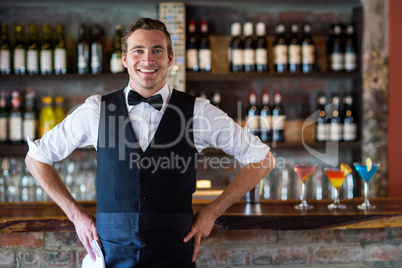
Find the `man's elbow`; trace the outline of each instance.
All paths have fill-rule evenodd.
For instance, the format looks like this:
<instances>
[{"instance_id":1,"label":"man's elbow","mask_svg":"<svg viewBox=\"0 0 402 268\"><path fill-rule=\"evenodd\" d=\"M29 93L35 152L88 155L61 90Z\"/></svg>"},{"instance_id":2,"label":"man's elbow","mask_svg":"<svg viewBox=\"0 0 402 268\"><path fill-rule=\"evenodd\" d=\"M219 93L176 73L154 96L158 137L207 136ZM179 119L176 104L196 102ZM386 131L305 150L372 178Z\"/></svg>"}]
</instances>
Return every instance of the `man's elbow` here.
<instances>
[{"instance_id":1,"label":"man's elbow","mask_svg":"<svg viewBox=\"0 0 402 268\"><path fill-rule=\"evenodd\" d=\"M276 162L275 158L271 152L269 152L263 161L262 166L264 169L264 177L266 176L275 168Z\"/></svg>"}]
</instances>

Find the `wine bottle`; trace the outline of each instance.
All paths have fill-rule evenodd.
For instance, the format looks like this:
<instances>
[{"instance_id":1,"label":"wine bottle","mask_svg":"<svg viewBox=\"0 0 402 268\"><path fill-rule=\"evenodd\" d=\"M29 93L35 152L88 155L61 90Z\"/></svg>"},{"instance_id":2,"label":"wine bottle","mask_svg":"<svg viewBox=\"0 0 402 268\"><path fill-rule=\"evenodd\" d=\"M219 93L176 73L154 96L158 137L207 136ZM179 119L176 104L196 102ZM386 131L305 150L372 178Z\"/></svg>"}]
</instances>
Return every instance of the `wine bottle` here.
<instances>
[{"instance_id":1,"label":"wine bottle","mask_svg":"<svg viewBox=\"0 0 402 268\"><path fill-rule=\"evenodd\" d=\"M64 32L63 25L59 24L57 25L56 26L56 42L54 50L54 71L56 75L65 74L67 73L67 50L65 41L64 36Z\"/></svg>"},{"instance_id":2,"label":"wine bottle","mask_svg":"<svg viewBox=\"0 0 402 268\"><path fill-rule=\"evenodd\" d=\"M263 22L259 22L256 26L256 33L257 37L256 44L256 51L255 55L256 69L257 72L264 72L269 70L268 63L268 47L267 45L265 25Z\"/></svg>"},{"instance_id":3,"label":"wine bottle","mask_svg":"<svg viewBox=\"0 0 402 268\"><path fill-rule=\"evenodd\" d=\"M289 55L288 62L289 60L289 71L293 73L295 73L300 72L301 66L301 43L299 37L298 25L296 24L292 24L291 27L291 35L290 37L288 49Z\"/></svg>"},{"instance_id":4,"label":"wine bottle","mask_svg":"<svg viewBox=\"0 0 402 268\"><path fill-rule=\"evenodd\" d=\"M22 130L23 122L22 114L21 99L20 93L17 91L12 91L11 108L9 122L9 139L12 144L19 144L22 142L23 138L22 134L23 134Z\"/></svg>"},{"instance_id":5,"label":"wine bottle","mask_svg":"<svg viewBox=\"0 0 402 268\"><path fill-rule=\"evenodd\" d=\"M36 24L31 24L29 29L29 42L27 52L27 70L28 74L33 75L39 74L39 51L40 47L39 43L38 28Z\"/></svg>"},{"instance_id":6,"label":"wine bottle","mask_svg":"<svg viewBox=\"0 0 402 268\"><path fill-rule=\"evenodd\" d=\"M343 58L344 64L344 69L349 72L354 71L357 69L357 61L356 44L354 34L354 29L353 25L348 25L346 29L346 35L344 46L344 60Z\"/></svg>"},{"instance_id":7,"label":"wine bottle","mask_svg":"<svg viewBox=\"0 0 402 268\"><path fill-rule=\"evenodd\" d=\"M25 36L24 29L22 25L17 25L16 28L16 33L15 37L16 39L14 47L14 73L17 75L24 75L26 71L26 51Z\"/></svg>"},{"instance_id":8,"label":"wine bottle","mask_svg":"<svg viewBox=\"0 0 402 268\"><path fill-rule=\"evenodd\" d=\"M332 112L329 122L328 120L329 126L329 132L328 136L330 141L340 141L342 138L342 128L340 114L340 96L337 94L333 94L331 98L331 114Z\"/></svg>"},{"instance_id":9,"label":"wine bottle","mask_svg":"<svg viewBox=\"0 0 402 268\"><path fill-rule=\"evenodd\" d=\"M6 143L8 142L9 124L9 113L7 105L7 94L5 91L1 91L0 94L0 143Z\"/></svg>"},{"instance_id":10,"label":"wine bottle","mask_svg":"<svg viewBox=\"0 0 402 268\"><path fill-rule=\"evenodd\" d=\"M242 72L244 69L244 43L241 37L241 27L240 23L236 22L231 25L231 34L232 38L230 43L229 56L229 60L232 72Z\"/></svg>"},{"instance_id":11,"label":"wine bottle","mask_svg":"<svg viewBox=\"0 0 402 268\"><path fill-rule=\"evenodd\" d=\"M23 115L23 141L26 142L28 136L32 140L36 140L36 132L37 120L36 115L35 96L35 92L33 91L29 88L26 93L25 96L25 109Z\"/></svg>"},{"instance_id":12,"label":"wine bottle","mask_svg":"<svg viewBox=\"0 0 402 268\"><path fill-rule=\"evenodd\" d=\"M101 26L97 24L92 28L92 32L91 53L91 73L94 74L101 74L103 70L103 43L101 39L102 31Z\"/></svg>"},{"instance_id":13,"label":"wine bottle","mask_svg":"<svg viewBox=\"0 0 402 268\"><path fill-rule=\"evenodd\" d=\"M200 72L209 72L211 71L211 67L212 55L209 41L208 26L207 22L204 19L201 23L200 31L201 33L199 41L199 54L198 52L199 58L198 57L199 68Z\"/></svg>"},{"instance_id":14,"label":"wine bottle","mask_svg":"<svg viewBox=\"0 0 402 268\"><path fill-rule=\"evenodd\" d=\"M244 65L244 71L247 72L254 72L255 70L255 57L256 43L254 37L253 24L250 22L246 22L243 27L244 41L244 57L243 61Z\"/></svg>"},{"instance_id":15,"label":"wine bottle","mask_svg":"<svg viewBox=\"0 0 402 268\"><path fill-rule=\"evenodd\" d=\"M326 110L325 108L327 100L325 95L324 94L320 94L317 98L317 108L319 112L316 123L315 124L315 140L318 142L324 142L328 140L328 126L327 121Z\"/></svg>"},{"instance_id":16,"label":"wine bottle","mask_svg":"<svg viewBox=\"0 0 402 268\"><path fill-rule=\"evenodd\" d=\"M7 75L11 74L11 53L10 51L11 47L9 38L8 33L8 26L6 23L2 23L1 29L0 46L0 73L3 75Z\"/></svg>"},{"instance_id":17,"label":"wine bottle","mask_svg":"<svg viewBox=\"0 0 402 268\"><path fill-rule=\"evenodd\" d=\"M246 123L246 127L250 132L250 133L259 137L260 136L259 129L260 129L259 124L259 117L260 113L257 106L257 97L256 92L252 91L249 96L249 106L247 110Z\"/></svg>"},{"instance_id":18,"label":"wine bottle","mask_svg":"<svg viewBox=\"0 0 402 268\"><path fill-rule=\"evenodd\" d=\"M196 28L195 21L191 20L188 25L188 32L186 48L186 70L190 72L197 72L199 68L198 61L198 39L196 33Z\"/></svg>"},{"instance_id":19,"label":"wine bottle","mask_svg":"<svg viewBox=\"0 0 402 268\"><path fill-rule=\"evenodd\" d=\"M283 23L279 23L281 24L276 25L275 32L275 38L273 50L274 54L274 67L275 71L280 73L285 72L288 70L288 43L285 34L285 26Z\"/></svg>"},{"instance_id":20,"label":"wine bottle","mask_svg":"<svg viewBox=\"0 0 402 268\"><path fill-rule=\"evenodd\" d=\"M282 97L279 91L274 92L274 105L272 111L272 141L275 142L284 142L285 140L285 127L286 117L284 108L282 104Z\"/></svg>"},{"instance_id":21,"label":"wine bottle","mask_svg":"<svg viewBox=\"0 0 402 268\"><path fill-rule=\"evenodd\" d=\"M271 142L272 138L272 133L271 129L272 123L272 108L270 107L269 100L269 95L267 92L263 92L262 97L262 105L260 111L260 120L259 124L260 128L260 135L261 141L267 143L267 142Z\"/></svg>"},{"instance_id":22,"label":"wine bottle","mask_svg":"<svg viewBox=\"0 0 402 268\"><path fill-rule=\"evenodd\" d=\"M40 138L47 132L53 128L56 124L56 118L55 114L54 109L52 106L52 101L53 101L52 97L48 96L46 96L42 98L42 107L39 114L39 118L38 137Z\"/></svg>"},{"instance_id":23,"label":"wine bottle","mask_svg":"<svg viewBox=\"0 0 402 268\"><path fill-rule=\"evenodd\" d=\"M343 127L342 125L343 132L342 137L344 141L355 141L357 138L357 130L356 119L353 115L353 97L350 95L346 95L343 99L344 112L343 119Z\"/></svg>"},{"instance_id":24,"label":"wine bottle","mask_svg":"<svg viewBox=\"0 0 402 268\"><path fill-rule=\"evenodd\" d=\"M303 27L303 36L301 44L301 49L302 67L302 71L305 73L310 73L314 70L316 62L316 52L315 45L312 38L311 32L311 28L310 24L304 24Z\"/></svg>"},{"instance_id":25,"label":"wine bottle","mask_svg":"<svg viewBox=\"0 0 402 268\"><path fill-rule=\"evenodd\" d=\"M65 110L64 102L65 100L63 96L57 96L55 99L55 105L54 109L55 117L55 125L59 124L60 123L64 120L67 115L66 108Z\"/></svg>"},{"instance_id":26,"label":"wine bottle","mask_svg":"<svg viewBox=\"0 0 402 268\"><path fill-rule=\"evenodd\" d=\"M53 70L53 51L52 32L52 28L47 24L43 24L42 37L42 44L40 54L40 70L42 75L47 75L52 74Z\"/></svg>"},{"instance_id":27,"label":"wine bottle","mask_svg":"<svg viewBox=\"0 0 402 268\"><path fill-rule=\"evenodd\" d=\"M89 49L89 44L87 35L86 26L81 24L79 34L80 35L79 40L77 45L78 59L77 65L79 74L88 74L89 72L89 54L90 56Z\"/></svg>"},{"instance_id":28,"label":"wine bottle","mask_svg":"<svg viewBox=\"0 0 402 268\"><path fill-rule=\"evenodd\" d=\"M330 44L330 70L335 72L342 71L343 69L343 48L341 36L341 29L340 25L335 25L333 30L334 34L332 40Z\"/></svg>"},{"instance_id":29,"label":"wine bottle","mask_svg":"<svg viewBox=\"0 0 402 268\"><path fill-rule=\"evenodd\" d=\"M114 41L112 55L110 61L110 71L113 73L121 73L125 71L124 65L123 65L122 61L121 40L122 35L121 30L121 25L116 25L115 30Z\"/></svg>"}]
</instances>

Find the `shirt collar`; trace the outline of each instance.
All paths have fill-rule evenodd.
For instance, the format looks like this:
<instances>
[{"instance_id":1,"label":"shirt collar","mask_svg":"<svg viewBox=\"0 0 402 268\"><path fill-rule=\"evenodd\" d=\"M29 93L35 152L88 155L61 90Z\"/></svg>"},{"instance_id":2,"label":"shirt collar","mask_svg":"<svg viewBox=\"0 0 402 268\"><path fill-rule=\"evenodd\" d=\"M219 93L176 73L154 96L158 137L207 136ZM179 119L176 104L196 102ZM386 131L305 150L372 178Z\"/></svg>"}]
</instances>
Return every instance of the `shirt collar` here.
<instances>
[{"instance_id":1,"label":"shirt collar","mask_svg":"<svg viewBox=\"0 0 402 268\"><path fill-rule=\"evenodd\" d=\"M163 111L167 108L165 108L170 98L171 92L172 91L170 87L166 83L161 89L153 94L154 95L160 94L162 97L163 101L163 105L161 111ZM125 89L124 88L124 92L126 104L126 106L129 113L134 106L132 106L128 105L128 103L127 98L130 91L130 90L134 90L130 87L129 83Z\"/></svg>"}]
</instances>

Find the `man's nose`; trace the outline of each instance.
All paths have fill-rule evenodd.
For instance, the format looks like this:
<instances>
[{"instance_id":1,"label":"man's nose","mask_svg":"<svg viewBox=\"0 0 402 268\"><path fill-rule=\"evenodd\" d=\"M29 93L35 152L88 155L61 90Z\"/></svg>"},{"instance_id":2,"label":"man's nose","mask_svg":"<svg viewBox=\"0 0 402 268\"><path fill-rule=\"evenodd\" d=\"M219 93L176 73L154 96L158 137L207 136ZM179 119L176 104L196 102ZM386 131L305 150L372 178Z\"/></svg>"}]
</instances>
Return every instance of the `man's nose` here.
<instances>
[{"instance_id":1,"label":"man's nose","mask_svg":"<svg viewBox=\"0 0 402 268\"><path fill-rule=\"evenodd\" d=\"M154 59L151 51L145 51L143 54L142 62L145 63L149 64L154 62Z\"/></svg>"}]
</instances>

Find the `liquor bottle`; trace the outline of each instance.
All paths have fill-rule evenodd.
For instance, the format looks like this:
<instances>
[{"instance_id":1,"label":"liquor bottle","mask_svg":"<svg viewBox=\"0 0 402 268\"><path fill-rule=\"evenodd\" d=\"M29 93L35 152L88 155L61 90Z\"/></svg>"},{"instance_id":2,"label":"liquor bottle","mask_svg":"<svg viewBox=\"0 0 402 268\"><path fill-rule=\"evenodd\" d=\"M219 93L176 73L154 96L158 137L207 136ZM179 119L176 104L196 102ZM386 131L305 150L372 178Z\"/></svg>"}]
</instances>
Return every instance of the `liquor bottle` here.
<instances>
[{"instance_id":1,"label":"liquor bottle","mask_svg":"<svg viewBox=\"0 0 402 268\"><path fill-rule=\"evenodd\" d=\"M244 69L244 43L241 37L241 27L240 23L236 22L231 25L231 35L232 37L230 45L229 54L229 60L232 72L242 72Z\"/></svg>"},{"instance_id":2,"label":"liquor bottle","mask_svg":"<svg viewBox=\"0 0 402 268\"><path fill-rule=\"evenodd\" d=\"M357 138L357 131L356 118L354 118L353 113L353 97L350 95L346 95L343 99L343 104L344 108L343 123L342 130L343 128L343 133L342 137L344 141L355 141Z\"/></svg>"},{"instance_id":3,"label":"liquor bottle","mask_svg":"<svg viewBox=\"0 0 402 268\"><path fill-rule=\"evenodd\" d=\"M56 75L65 74L67 73L67 50L65 41L64 36L64 32L63 25L57 23L56 28L56 43L54 49L54 71Z\"/></svg>"},{"instance_id":4,"label":"liquor bottle","mask_svg":"<svg viewBox=\"0 0 402 268\"><path fill-rule=\"evenodd\" d=\"M53 70L53 49L52 34L52 30L51 26L47 24L43 24L42 31L42 44L40 54L40 71L42 75L47 75L52 74Z\"/></svg>"},{"instance_id":5,"label":"liquor bottle","mask_svg":"<svg viewBox=\"0 0 402 268\"><path fill-rule=\"evenodd\" d=\"M26 141L28 136L32 140L36 140L36 130L37 120L36 113L35 96L35 92L28 88L28 89L25 95L25 108L23 116L23 141L27 142Z\"/></svg>"},{"instance_id":6,"label":"liquor bottle","mask_svg":"<svg viewBox=\"0 0 402 268\"><path fill-rule=\"evenodd\" d=\"M21 97L19 92L17 91L12 91L11 108L9 122L9 139L12 144L19 144L21 143L23 138L22 134L23 134L22 130L23 120L22 116Z\"/></svg>"},{"instance_id":7,"label":"liquor bottle","mask_svg":"<svg viewBox=\"0 0 402 268\"><path fill-rule=\"evenodd\" d=\"M329 44L330 56L330 70L335 72L342 71L343 69L343 48L341 36L341 29L340 25L335 25L333 29L334 34L331 43Z\"/></svg>"},{"instance_id":8,"label":"liquor bottle","mask_svg":"<svg viewBox=\"0 0 402 268\"><path fill-rule=\"evenodd\" d=\"M64 120L67 115L67 114L64 103L65 100L63 96L57 96L55 99L55 105L54 109L55 117L55 125L59 124L60 123Z\"/></svg>"},{"instance_id":9,"label":"liquor bottle","mask_svg":"<svg viewBox=\"0 0 402 268\"><path fill-rule=\"evenodd\" d=\"M52 106L52 97L48 96L46 96L42 98L42 107L40 111L39 116L38 137L40 138L47 132L53 128L56 124L56 116L54 110Z\"/></svg>"},{"instance_id":10,"label":"liquor bottle","mask_svg":"<svg viewBox=\"0 0 402 268\"><path fill-rule=\"evenodd\" d=\"M110 71L113 73L121 73L125 71L124 65L123 65L122 61L121 40L122 35L121 30L122 29L121 25L116 25L115 30L114 41L112 55L110 61Z\"/></svg>"},{"instance_id":11,"label":"liquor bottle","mask_svg":"<svg viewBox=\"0 0 402 268\"><path fill-rule=\"evenodd\" d=\"M250 133L259 137L260 136L259 117L260 113L257 106L257 97L256 92L252 91L249 96L249 106L247 110L246 123L246 127L250 132Z\"/></svg>"},{"instance_id":12,"label":"liquor bottle","mask_svg":"<svg viewBox=\"0 0 402 268\"><path fill-rule=\"evenodd\" d=\"M24 30L22 25L17 25L16 28L16 32L15 37L16 39L14 47L14 73L18 75L24 75L26 71L26 52L25 35Z\"/></svg>"},{"instance_id":13,"label":"liquor bottle","mask_svg":"<svg viewBox=\"0 0 402 268\"><path fill-rule=\"evenodd\" d=\"M268 47L267 45L265 25L263 22L259 22L256 26L256 33L257 37L256 44L256 51L255 55L256 69L257 72L264 72L269 70L268 63Z\"/></svg>"},{"instance_id":14,"label":"liquor bottle","mask_svg":"<svg viewBox=\"0 0 402 268\"><path fill-rule=\"evenodd\" d=\"M8 25L4 23L2 23L1 31L0 44L0 73L3 75L7 75L11 74L11 47L8 35Z\"/></svg>"},{"instance_id":15,"label":"liquor bottle","mask_svg":"<svg viewBox=\"0 0 402 268\"><path fill-rule=\"evenodd\" d=\"M301 66L301 43L299 37L298 25L296 24L292 24L291 27L291 34L288 47L289 59L288 57L289 65L289 71L293 73L300 72Z\"/></svg>"},{"instance_id":16,"label":"liquor bottle","mask_svg":"<svg viewBox=\"0 0 402 268\"><path fill-rule=\"evenodd\" d=\"M190 72L197 72L199 68L198 63L198 38L197 40L195 21L191 20L189 23L188 28L188 32L186 48L186 70Z\"/></svg>"},{"instance_id":17,"label":"liquor bottle","mask_svg":"<svg viewBox=\"0 0 402 268\"><path fill-rule=\"evenodd\" d=\"M7 105L7 94L5 91L1 91L0 94L0 143L6 143L8 142L9 124L9 113Z\"/></svg>"},{"instance_id":18,"label":"liquor bottle","mask_svg":"<svg viewBox=\"0 0 402 268\"><path fill-rule=\"evenodd\" d=\"M282 97L281 95L277 90L274 94L274 105L272 109L272 141L275 142L284 142L285 140L285 127L286 117L284 108L282 104Z\"/></svg>"},{"instance_id":19,"label":"liquor bottle","mask_svg":"<svg viewBox=\"0 0 402 268\"><path fill-rule=\"evenodd\" d=\"M89 72L89 44L85 25L81 25L80 28L80 32L79 30L80 35L79 40L77 46L78 59L77 65L79 74L88 74Z\"/></svg>"},{"instance_id":20,"label":"liquor bottle","mask_svg":"<svg viewBox=\"0 0 402 268\"><path fill-rule=\"evenodd\" d=\"M207 23L204 19L201 23L200 31L201 33L199 41L199 50L198 54L199 58L198 57L199 68L200 72L209 72L211 71L212 59L212 55L210 47L208 31L208 25Z\"/></svg>"},{"instance_id":21,"label":"liquor bottle","mask_svg":"<svg viewBox=\"0 0 402 268\"><path fill-rule=\"evenodd\" d=\"M317 108L319 112L315 126L315 140L318 142L324 142L328 140L328 128L326 110L325 108L327 100L325 95L323 94L322 94L317 97Z\"/></svg>"},{"instance_id":22,"label":"liquor bottle","mask_svg":"<svg viewBox=\"0 0 402 268\"><path fill-rule=\"evenodd\" d=\"M267 143L267 142L271 142L272 138L272 133L271 129L272 123L272 108L270 107L269 100L269 95L267 92L263 92L262 97L262 105L260 111L260 120L259 124L260 128L260 135L261 141Z\"/></svg>"},{"instance_id":23,"label":"liquor bottle","mask_svg":"<svg viewBox=\"0 0 402 268\"><path fill-rule=\"evenodd\" d=\"M256 43L254 37L253 24L250 22L246 22L243 27L244 41L244 55L243 53L244 59L243 61L244 65L244 71L247 72L254 72L255 70L255 57Z\"/></svg>"},{"instance_id":24,"label":"liquor bottle","mask_svg":"<svg viewBox=\"0 0 402 268\"><path fill-rule=\"evenodd\" d=\"M285 26L283 23L279 23L281 24L276 25L275 32L275 38L273 50L274 56L274 67L275 71L280 73L284 72L288 70L288 43L286 39L285 30Z\"/></svg>"},{"instance_id":25,"label":"liquor bottle","mask_svg":"<svg viewBox=\"0 0 402 268\"><path fill-rule=\"evenodd\" d=\"M344 46L344 57L343 62L344 60L344 69L349 72L354 71L356 70L357 66L357 60L356 45L354 35L354 29L353 25L348 25L346 29L346 35Z\"/></svg>"},{"instance_id":26,"label":"liquor bottle","mask_svg":"<svg viewBox=\"0 0 402 268\"><path fill-rule=\"evenodd\" d=\"M29 40L27 52L27 70L28 74L33 75L39 74L39 51L40 47L39 43L38 28L36 24L31 24L29 29Z\"/></svg>"},{"instance_id":27,"label":"liquor bottle","mask_svg":"<svg viewBox=\"0 0 402 268\"><path fill-rule=\"evenodd\" d=\"M303 38L301 44L301 49L302 67L302 71L305 73L310 73L314 70L316 62L316 52L315 45L312 38L311 33L311 28L310 24L304 24L303 27Z\"/></svg>"},{"instance_id":28,"label":"liquor bottle","mask_svg":"<svg viewBox=\"0 0 402 268\"><path fill-rule=\"evenodd\" d=\"M100 74L102 73L103 61L103 43L101 39L101 30L102 32L100 25L95 25L92 29L92 33L91 52L91 73L94 74Z\"/></svg>"},{"instance_id":29,"label":"liquor bottle","mask_svg":"<svg viewBox=\"0 0 402 268\"><path fill-rule=\"evenodd\" d=\"M328 132L329 130L328 136L330 141L340 141L342 138L342 127L340 115L340 96L337 94L333 94L331 98L331 114L329 122L328 120L329 126Z\"/></svg>"}]
</instances>

